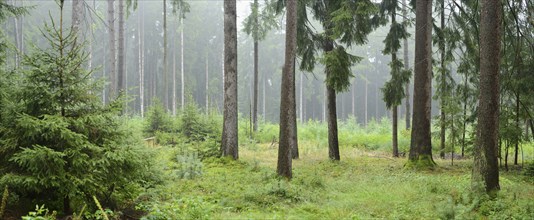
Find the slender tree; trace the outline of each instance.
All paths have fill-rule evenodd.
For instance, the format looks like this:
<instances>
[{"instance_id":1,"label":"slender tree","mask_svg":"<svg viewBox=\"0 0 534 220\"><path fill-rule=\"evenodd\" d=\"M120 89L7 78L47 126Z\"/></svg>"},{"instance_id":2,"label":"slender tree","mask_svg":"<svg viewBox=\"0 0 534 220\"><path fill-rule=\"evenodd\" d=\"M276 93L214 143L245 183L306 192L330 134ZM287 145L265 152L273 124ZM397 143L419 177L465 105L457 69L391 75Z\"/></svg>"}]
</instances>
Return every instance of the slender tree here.
<instances>
[{"instance_id":1,"label":"slender tree","mask_svg":"<svg viewBox=\"0 0 534 220\"><path fill-rule=\"evenodd\" d=\"M256 132L258 128L257 122L258 108L258 100L259 68L259 41L264 40L269 30L277 27L278 25L273 12L270 7L265 7L260 13L260 8L258 0L254 0L251 6L251 14L243 21L244 27L244 32L253 37L254 43L254 70L253 85L252 116L253 130Z\"/></svg>"},{"instance_id":2,"label":"slender tree","mask_svg":"<svg viewBox=\"0 0 534 220\"><path fill-rule=\"evenodd\" d=\"M125 11L124 2L126 0L118 0L118 29L119 27L118 34L118 48L117 65L118 63L117 70L117 77L118 93L121 94L125 89L125 40L124 36L125 28L125 16L124 9Z\"/></svg>"},{"instance_id":3,"label":"slender tree","mask_svg":"<svg viewBox=\"0 0 534 220\"><path fill-rule=\"evenodd\" d=\"M278 175L291 179L292 177L292 163L291 148L292 150L291 142L292 138L291 135L295 135L295 133L290 125L293 116L291 112L295 110L295 95L289 93L294 93L295 81L294 72L297 42L297 12L298 0L287 0L286 19L286 38L285 59L283 71L281 91L280 110L280 122L279 145L277 171Z\"/></svg>"},{"instance_id":4,"label":"slender tree","mask_svg":"<svg viewBox=\"0 0 534 220\"><path fill-rule=\"evenodd\" d=\"M386 83L382 89L383 97L387 108L392 110L392 152L394 157L399 157L398 144L398 107L405 95L404 90L406 85L409 81L411 75L411 71L402 70L403 66L402 61L397 58L397 53L400 48L400 40L408 38L408 34L405 30L405 26L396 21L396 13L398 6L398 0L386 0L381 3L380 11L382 16L389 15L391 24L389 33L384 41L385 45L384 54L391 54L391 61L389 65L391 70L391 79Z\"/></svg>"},{"instance_id":5,"label":"slender tree","mask_svg":"<svg viewBox=\"0 0 534 220\"><path fill-rule=\"evenodd\" d=\"M410 101L411 103L410 90L410 83L409 81L406 85L405 92L406 97L405 98L405 122L406 130L410 129L411 127L411 108ZM406 39L403 39L404 61L404 67L406 71L410 71L409 60L408 38L404 38ZM403 22L405 26L406 27L409 23L407 5L406 0L402 0L402 8Z\"/></svg>"},{"instance_id":6,"label":"slender tree","mask_svg":"<svg viewBox=\"0 0 534 220\"><path fill-rule=\"evenodd\" d=\"M432 34L432 0L416 0L416 21L415 52L414 69L415 75L414 79L413 124L411 135L411 139L409 159L409 166L414 165L421 168L426 167L434 167L435 163L432 158L431 127L431 104L432 64L431 66L432 56L431 40Z\"/></svg>"},{"instance_id":7,"label":"slender tree","mask_svg":"<svg viewBox=\"0 0 534 220\"><path fill-rule=\"evenodd\" d=\"M500 189L499 182L499 172L497 156L499 126L499 80L500 56L502 13L502 8L501 1L495 0L481 0L480 30L480 87L478 111L478 117L477 136L474 151L474 160L472 176L473 188L477 191L485 191L491 194Z\"/></svg>"},{"instance_id":8,"label":"slender tree","mask_svg":"<svg viewBox=\"0 0 534 220\"><path fill-rule=\"evenodd\" d=\"M223 156L229 156L234 159L238 159L238 112L237 99L238 95L237 88L237 35L236 12L236 0L224 0L224 58L225 62L224 71L224 103L223 128L221 150Z\"/></svg>"},{"instance_id":9,"label":"slender tree","mask_svg":"<svg viewBox=\"0 0 534 220\"><path fill-rule=\"evenodd\" d=\"M370 20L377 8L369 1L358 2L352 1L310 1L298 7L297 36L297 41L298 47L297 52L302 58L300 69L308 71L313 71L317 60L325 65L326 81L325 95L327 103L325 103L325 115L328 122L329 130L328 134L329 144L329 158L333 160L340 160L337 132L336 92L342 92L346 90L350 87L350 78L352 75L350 68L354 63L358 62L361 58L348 53L342 44L349 46L353 44L362 44L366 41L366 37L373 29ZM323 27L323 32L317 33L308 19L308 13L311 13L315 19L319 21ZM280 0L275 3L277 7L277 11L281 11L285 2ZM322 56L320 59L314 59L320 49Z\"/></svg>"},{"instance_id":10,"label":"slender tree","mask_svg":"<svg viewBox=\"0 0 534 220\"><path fill-rule=\"evenodd\" d=\"M109 73L110 85L108 95L108 100L116 95L116 90L117 86L116 71L116 49L115 26L115 13L114 0L108 0L108 23L107 21L108 28L109 46L108 44L109 50Z\"/></svg>"},{"instance_id":11,"label":"slender tree","mask_svg":"<svg viewBox=\"0 0 534 220\"><path fill-rule=\"evenodd\" d=\"M139 67L138 65L139 77L139 91L140 111L141 117L144 117L144 108L145 104L144 85L145 80L144 73L144 64L145 60L144 53L144 21L143 17L144 13L143 9L143 4L139 4L138 21L138 47L139 45L138 52L138 61Z\"/></svg>"}]
</instances>

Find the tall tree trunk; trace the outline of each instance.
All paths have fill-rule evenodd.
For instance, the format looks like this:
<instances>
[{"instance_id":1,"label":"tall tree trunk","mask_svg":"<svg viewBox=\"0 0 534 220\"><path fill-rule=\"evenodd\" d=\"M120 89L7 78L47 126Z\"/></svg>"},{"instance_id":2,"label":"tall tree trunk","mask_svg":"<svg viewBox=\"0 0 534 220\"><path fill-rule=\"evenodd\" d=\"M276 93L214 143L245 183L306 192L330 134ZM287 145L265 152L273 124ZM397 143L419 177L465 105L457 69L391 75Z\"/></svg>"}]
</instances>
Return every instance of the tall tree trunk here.
<instances>
[{"instance_id":1,"label":"tall tree trunk","mask_svg":"<svg viewBox=\"0 0 534 220\"><path fill-rule=\"evenodd\" d=\"M327 89L328 88L324 87L323 94L323 104L322 108L323 106L322 117L322 121L325 122L327 121L326 116L327 118L326 114L327 110Z\"/></svg>"},{"instance_id":2,"label":"tall tree trunk","mask_svg":"<svg viewBox=\"0 0 534 220\"><path fill-rule=\"evenodd\" d=\"M520 94L518 90L516 93L516 109L515 107L516 115L516 127L519 128L520 128L519 114L520 114ZM516 140L514 144L515 144L514 161L514 165L518 165L518 158L519 144L519 140ZM520 135L519 133L518 135Z\"/></svg>"},{"instance_id":3,"label":"tall tree trunk","mask_svg":"<svg viewBox=\"0 0 534 220\"><path fill-rule=\"evenodd\" d=\"M296 26L297 18L297 8L298 0L288 0L286 11L287 15L286 30L286 39L285 60L284 64L281 89L280 112L280 121L279 144L277 170L277 174L288 179L292 179L292 167L291 144L294 133L293 128L291 125L291 121L293 121L295 116L292 112L295 112L295 98L294 91L295 84L294 69L295 67L294 62L296 54L296 38L297 30Z\"/></svg>"},{"instance_id":4,"label":"tall tree trunk","mask_svg":"<svg viewBox=\"0 0 534 220\"><path fill-rule=\"evenodd\" d=\"M144 31L144 19L141 19L144 17L143 4L142 2L139 3L138 16L138 43L139 47L138 56L139 61L138 59L139 68L138 66L139 76L139 94L140 108L140 112L142 119L144 116L144 82L144 35L143 37Z\"/></svg>"},{"instance_id":5,"label":"tall tree trunk","mask_svg":"<svg viewBox=\"0 0 534 220\"><path fill-rule=\"evenodd\" d=\"M365 109L364 114L364 126L367 127L368 121L368 85L369 83L367 79L367 73L365 73L365 83L364 106L365 104L364 109Z\"/></svg>"},{"instance_id":6,"label":"tall tree trunk","mask_svg":"<svg viewBox=\"0 0 534 220\"><path fill-rule=\"evenodd\" d=\"M181 21L181 38L180 36L181 42L181 109L183 110L185 106L185 84L184 65L184 34L185 28L184 23L182 18Z\"/></svg>"},{"instance_id":7,"label":"tall tree trunk","mask_svg":"<svg viewBox=\"0 0 534 220\"><path fill-rule=\"evenodd\" d=\"M163 81L164 87L163 85L164 93L164 102L165 108L168 112L169 108L169 104L168 77L168 64L167 55L168 47L167 49L168 44L167 39L167 7L166 0L163 0Z\"/></svg>"},{"instance_id":8,"label":"tall tree trunk","mask_svg":"<svg viewBox=\"0 0 534 220\"><path fill-rule=\"evenodd\" d=\"M116 52L115 29L115 17L114 0L108 0L108 11L109 45L108 44L109 50L109 70L110 84L108 96L108 100L111 98L115 97L116 93L117 82L116 75Z\"/></svg>"},{"instance_id":9,"label":"tall tree trunk","mask_svg":"<svg viewBox=\"0 0 534 220\"><path fill-rule=\"evenodd\" d=\"M351 87L351 112L353 116L354 116L356 120L355 123L357 123L357 118L355 108L355 97L356 83L356 79L355 79L352 86Z\"/></svg>"},{"instance_id":10,"label":"tall tree trunk","mask_svg":"<svg viewBox=\"0 0 534 220\"><path fill-rule=\"evenodd\" d=\"M267 117L266 112L266 88L267 82L266 84L267 78L266 76L263 76L263 95L262 100L263 98L262 102L263 102L262 106L263 110L263 118L265 121Z\"/></svg>"},{"instance_id":11,"label":"tall tree trunk","mask_svg":"<svg viewBox=\"0 0 534 220\"><path fill-rule=\"evenodd\" d=\"M394 106L392 109L392 122L393 120L392 127L392 138L393 152L393 156L395 157L399 157L398 144L398 106Z\"/></svg>"},{"instance_id":12,"label":"tall tree trunk","mask_svg":"<svg viewBox=\"0 0 534 220\"><path fill-rule=\"evenodd\" d=\"M499 173L497 159L497 155L499 123L499 78L500 58L501 28L502 10L501 1L497 0L481 0L480 35L480 87L478 113L477 142L474 148L474 159L472 177L474 190L479 191L484 190L479 187L484 186L486 192L492 193L500 189L499 182Z\"/></svg>"},{"instance_id":13,"label":"tall tree trunk","mask_svg":"<svg viewBox=\"0 0 534 220\"><path fill-rule=\"evenodd\" d=\"M405 91L406 95L405 102L405 122L406 130L410 129L411 127L411 110L410 103L411 99L410 92L410 85L409 81L406 85ZM405 70L410 70L409 63L409 58L408 39L404 38L403 42L404 58L404 66ZM402 5L403 22L407 22L408 18L407 17L406 0L403 0Z\"/></svg>"},{"instance_id":14,"label":"tall tree trunk","mask_svg":"<svg viewBox=\"0 0 534 220\"><path fill-rule=\"evenodd\" d=\"M176 52L177 48L176 47L177 43L176 41L177 37L176 36L177 32L176 30L177 24L176 19L173 20L175 21L174 24L175 24L172 29L173 31L173 43L172 58L173 62L172 75L172 115L175 116L176 116L177 111L176 106L176 80L176 62L177 64L176 57Z\"/></svg>"},{"instance_id":15,"label":"tall tree trunk","mask_svg":"<svg viewBox=\"0 0 534 220\"><path fill-rule=\"evenodd\" d=\"M293 58L292 80L291 92L289 95L291 96L291 100L293 105L289 110L290 110L290 120L291 118L289 125L292 129L291 128L292 133L290 135L291 139L290 143L292 152L291 154L293 159L298 159L299 157L298 141L297 126L297 122L296 101L296 84L295 86L296 80L296 54Z\"/></svg>"},{"instance_id":16,"label":"tall tree trunk","mask_svg":"<svg viewBox=\"0 0 534 220\"><path fill-rule=\"evenodd\" d=\"M118 91L120 93L124 92L125 86L125 41L124 34L125 30L124 11L124 1L126 0L119 0L118 5L119 9L119 21L118 46L118 67L117 71Z\"/></svg>"},{"instance_id":17,"label":"tall tree trunk","mask_svg":"<svg viewBox=\"0 0 534 220\"><path fill-rule=\"evenodd\" d=\"M224 114L223 118L222 149L223 156L229 156L234 159L238 159L238 111L237 100L238 96L237 81L237 34L236 11L236 0L224 0L224 27L225 65L224 96Z\"/></svg>"},{"instance_id":18,"label":"tall tree trunk","mask_svg":"<svg viewBox=\"0 0 534 220\"><path fill-rule=\"evenodd\" d=\"M304 123L305 121L304 117L303 94L304 81L303 78L304 73L301 70L300 77L300 81L299 86L300 84L299 93L299 116L301 123Z\"/></svg>"},{"instance_id":19,"label":"tall tree trunk","mask_svg":"<svg viewBox=\"0 0 534 220\"><path fill-rule=\"evenodd\" d=\"M205 110L207 115L209 112L209 53L207 53L206 58L206 67L205 80L206 78L205 85Z\"/></svg>"},{"instance_id":20,"label":"tall tree trunk","mask_svg":"<svg viewBox=\"0 0 534 220\"><path fill-rule=\"evenodd\" d=\"M415 59L414 95L413 118L413 126L411 134L411 141L409 159L411 164L421 168L434 166L435 164L432 158L431 129L431 93L432 71L431 67L432 53L431 43L432 31L432 0L416 0L416 31Z\"/></svg>"},{"instance_id":21,"label":"tall tree trunk","mask_svg":"<svg viewBox=\"0 0 534 220\"><path fill-rule=\"evenodd\" d=\"M328 115L327 119L328 127L328 135L329 153L329 157L331 160L335 160L339 161L340 159L337 124L336 101L336 93L334 89L327 85L327 109ZM331 72L326 74L332 74Z\"/></svg>"},{"instance_id":22,"label":"tall tree trunk","mask_svg":"<svg viewBox=\"0 0 534 220\"><path fill-rule=\"evenodd\" d=\"M444 35L443 31L445 27L445 0L441 0L441 11L440 16L441 30L442 32L439 37L440 62L441 66L441 80L440 85L442 93L440 99L440 156L443 160L445 157L445 148L446 128L445 124L446 116L444 109L445 102L444 97L445 88L446 84L445 77L446 68L445 63L445 42Z\"/></svg>"},{"instance_id":23,"label":"tall tree trunk","mask_svg":"<svg viewBox=\"0 0 534 220\"><path fill-rule=\"evenodd\" d=\"M461 157L463 158L465 155L466 139L466 135L467 107L468 94L467 93L467 82L468 80L467 73L464 78L464 89L463 94L464 92L463 103L463 123L462 136L462 140Z\"/></svg>"},{"instance_id":24,"label":"tall tree trunk","mask_svg":"<svg viewBox=\"0 0 534 220\"><path fill-rule=\"evenodd\" d=\"M253 131L256 132L258 128L257 122L258 102L258 73L259 75L258 66L258 55L259 57L258 50L258 40L254 40L254 69L253 96L253 106L252 115L253 127ZM255 19L256 25L257 23L257 16ZM255 0L256 3L257 0Z\"/></svg>"},{"instance_id":25,"label":"tall tree trunk","mask_svg":"<svg viewBox=\"0 0 534 220\"><path fill-rule=\"evenodd\" d=\"M75 35L78 37L82 36L79 32L81 24L81 19L83 8L83 0L72 0L72 31L77 34Z\"/></svg>"}]
</instances>

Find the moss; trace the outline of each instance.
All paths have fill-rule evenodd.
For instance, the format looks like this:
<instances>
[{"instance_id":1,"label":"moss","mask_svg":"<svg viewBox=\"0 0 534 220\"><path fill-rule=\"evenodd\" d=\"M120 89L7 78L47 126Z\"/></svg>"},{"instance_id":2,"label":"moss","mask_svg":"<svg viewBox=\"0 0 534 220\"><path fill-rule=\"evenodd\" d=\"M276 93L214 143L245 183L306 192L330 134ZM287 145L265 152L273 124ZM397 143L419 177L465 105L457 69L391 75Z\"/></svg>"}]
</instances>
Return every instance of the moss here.
<instances>
[{"instance_id":1,"label":"moss","mask_svg":"<svg viewBox=\"0 0 534 220\"><path fill-rule=\"evenodd\" d=\"M423 170L433 170L436 168L436 164L433 160L431 155L419 155L417 158L408 160L404 167L408 169Z\"/></svg>"}]
</instances>

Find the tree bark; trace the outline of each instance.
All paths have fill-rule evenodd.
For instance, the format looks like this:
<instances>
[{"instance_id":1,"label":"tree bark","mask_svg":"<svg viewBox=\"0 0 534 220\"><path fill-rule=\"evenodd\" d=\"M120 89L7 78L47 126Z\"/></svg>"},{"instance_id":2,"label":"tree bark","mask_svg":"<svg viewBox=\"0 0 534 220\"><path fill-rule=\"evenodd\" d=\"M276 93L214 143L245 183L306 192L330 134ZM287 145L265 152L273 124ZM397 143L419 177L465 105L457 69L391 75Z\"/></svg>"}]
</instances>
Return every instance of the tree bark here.
<instances>
[{"instance_id":1,"label":"tree bark","mask_svg":"<svg viewBox=\"0 0 534 220\"><path fill-rule=\"evenodd\" d=\"M287 17L286 28L286 39L285 60L284 64L281 89L280 112L280 122L279 145L278 153L277 174L288 179L292 179L292 167L291 144L294 133L291 123L294 119L295 106L295 101L294 90L295 84L294 69L295 67L294 62L296 54L296 38L297 30L296 25L297 19L297 15L296 11L298 2L297 0L288 0L286 8Z\"/></svg>"},{"instance_id":2,"label":"tree bark","mask_svg":"<svg viewBox=\"0 0 534 220\"><path fill-rule=\"evenodd\" d=\"M81 36L79 33L80 28L81 24L81 18L83 7L83 0L73 0L72 3L72 27L73 34L74 32L77 38Z\"/></svg>"},{"instance_id":3,"label":"tree bark","mask_svg":"<svg viewBox=\"0 0 534 220\"><path fill-rule=\"evenodd\" d=\"M124 0L119 0L118 6L119 8L119 19L118 48L118 69L117 73L118 79L117 78L118 84L118 92L120 93L124 92L125 86L125 57L124 59L125 53L125 42L124 34L125 30L124 11Z\"/></svg>"},{"instance_id":4,"label":"tree bark","mask_svg":"<svg viewBox=\"0 0 534 220\"><path fill-rule=\"evenodd\" d=\"M446 125L445 127L446 114L444 110L445 100L444 101L445 83L446 83L445 78L445 49L446 51L445 45L445 41L443 33L445 26L445 1L441 0L440 20L442 33L439 37L440 62L441 68L441 80L440 84L442 93L440 99L440 156L443 160L445 157L445 153Z\"/></svg>"},{"instance_id":5,"label":"tree bark","mask_svg":"<svg viewBox=\"0 0 534 220\"><path fill-rule=\"evenodd\" d=\"M487 192L491 194L500 189L499 182L499 172L498 168L497 157L499 122L499 79L500 57L501 29L502 9L501 2L497 0L481 0L480 35L480 87L478 113L477 142L474 149L474 159L472 176L473 188L476 191L482 191L482 187Z\"/></svg>"},{"instance_id":6,"label":"tree bark","mask_svg":"<svg viewBox=\"0 0 534 220\"><path fill-rule=\"evenodd\" d=\"M185 29L183 19L181 19L181 38L180 36L181 42L181 109L183 110L185 106L185 84L184 65L184 33ZM223 93L224 95L224 90Z\"/></svg>"},{"instance_id":7,"label":"tree bark","mask_svg":"<svg viewBox=\"0 0 534 220\"><path fill-rule=\"evenodd\" d=\"M164 97L164 102L165 108L168 112L169 108L169 104L168 77L168 64L167 53L168 49L167 48L168 44L167 39L167 7L166 0L163 0L163 81L164 87L163 85Z\"/></svg>"},{"instance_id":8,"label":"tree bark","mask_svg":"<svg viewBox=\"0 0 534 220\"><path fill-rule=\"evenodd\" d=\"M296 84L295 86L296 80L296 54L293 58L292 80L291 93L289 94L292 101L293 106L290 109L290 122L289 126L293 129L291 129L292 133L290 135L291 139L290 143L292 152L291 154L293 159L298 159L299 157L298 141L297 126L297 122L296 101Z\"/></svg>"},{"instance_id":9,"label":"tree bark","mask_svg":"<svg viewBox=\"0 0 534 220\"><path fill-rule=\"evenodd\" d=\"M520 94L518 90L516 93L516 122L516 127L519 128L520 128L519 114L520 114ZM514 144L515 144L514 161L514 165L518 165L518 160L519 144L519 140L516 140ZM520 135L519 133L518 135Z\"/></svg>"},{"instance_id":10,"label":"tree bark","mask_svg":"<svg viewBox=\"0 0 534 220\"><path fill-rule=\"evenodd\" d=\"M392 122L393 120L392 127L392 141L393 153L393 157L399 157L398 144L398 106L394 106L392 109Z\"/></svg>"},{"instance_id":11,"label":"tree bark","mask_svg":"<svg viewBox=\"0 0 534 220\"><path fill-rule=\"evenodd\" d=\"M365 111L364 112L364 126L367 127L368 121L368 85L369 83L367 79L367 73L365 73L365 87L364 102L365 108L364 106Z\"/></svg>"},{"instance_id":12,"label":"tree bark","mask_svg":"<svg viewBox=\"0 0 534 220\"><path fill-rule=\"evenodd\" d=\"M411 109L410 104L411 100L410 91L410 85L409 81L406 85L405 91L406 95L405 102L405 122L406 130L409 130L411 127ZM404 59L404 66L405 70L410 70L409 63L409 57L408 40L406 37L403 41ZM402 5L402 10L403 18L404 22L407 22L407 17L406 0L403 0Z\"/></svg>"},{"instance_id":13,"label":"tree bark","mask_svg":"<svg viewBox=\"0 0 534 220\"><path fill-rule=\"evenodd\" d=\"M431 63L432 57L431 39L432 35L432 0L416 0L416 31L415 59L414 95L413 118L413 126L411 134L411 141L409 159L409 164L419 168L433 167L435 163L432 158L431 129L431 97L432 67Z\"/></svg>"},{"instance_id":14,"label":"tree bark","mask_svg":"<svg viewBox=\"0 0 534 220\"><path fill-rule=\"evenodd\" d=\"M238 159L238 111L237 100L238 96L237 81L237 35L236 12L236 0L224 0L224 35L225 57L224 104L223 128L222 141L222 152L223 156L229 156L234 159Z\"/></svg>"},{"instance_id":15,"label":"tree bark","mask_svg":"<svg viewBox=\"0 0 534 220\"><path fill-rule=\"evenodd\" d=\"M108 0L108 14L109 42L109 46L108 44L109 50L109 69L110 85L108 95L108 100L116 95L117 82L116 75L116 52L115 29L115 17L114 0Z\"/></svg>"},{"instance_id":16,"label":"tree bark","mask_svg":"<svg viewBox=\"0 0 534 220\"><path fill-rule=\"evenodd\" d=\"M205 80L206 78L205 85L205 110L207 115L209 112L209 55L207 52L206 57L206 67Z\"/></svg>"},{"instance_id":17,"label":"tree bark","mask_svg":"<svg viewBox=\"0 0 534 220\"><path fill-rule=\"evenodd\" d=\"M258 102L258 73L259 75L258 66L258 55L259 57L258 50L258 40L254 40L254 69L253 96L253 108L252 113L253 127L253 131L256 132L258 128L257 122ZM258 24L257 17L255 19L256 24Z\"/></svg>"},{"instance_id":18,"label":"tree bark","mask_svg":"<svg viewBox=\"0 0 534 220\"><path fill-rule=\"evenodd\" d=\"M177 25L176 19L172 19L174 20L174 25L172 29L173 31L173 38L172 42L173 47L172 54L172 61L173 64L172 73L172 99L171 103L172 107L172 116L176 116L177 111L176 106L176 80L176 62L177 64L176 57L176 53L177 47L176 49L177 42L176 38L177 39L176 35L177 33L176 29Z\"/></svg>"},{"instance_id":19,"label":"tree bark","mask_svg":"<svg viewBox=\"0 0 534 220\"><path fill-rule=\"evenodd\" d=\"M138 17L138 42L139 48L138 55L139 61L138 59L139 69L139 92L140 108L140 112L142 119L144 116L144 63L144 35L143 37L144 31L144 23L143 16L144 12L142 7L143 3L142 2L139 4Z\"/></svg>"}]
</instances>

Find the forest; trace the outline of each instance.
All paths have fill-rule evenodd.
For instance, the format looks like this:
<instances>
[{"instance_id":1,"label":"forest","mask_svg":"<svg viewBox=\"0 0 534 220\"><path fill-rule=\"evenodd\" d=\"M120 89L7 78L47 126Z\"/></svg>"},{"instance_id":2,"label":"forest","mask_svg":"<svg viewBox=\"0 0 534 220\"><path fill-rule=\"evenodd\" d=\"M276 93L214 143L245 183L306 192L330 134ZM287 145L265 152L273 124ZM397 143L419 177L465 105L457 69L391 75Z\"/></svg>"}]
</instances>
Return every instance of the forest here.
<instances>
[{"instance_id":1,"label":"forest","mask_svg":"<svg viewBox=\"0 0 534 220\"><path fill-rule=\"evenodd\" d=\"M0 0L0 210L0 219L48 220L63 219L141 219L145 220L166 219L534 219L534 95L534 4L531 0L134 0Z\"/></svg>"}]
</instances>

